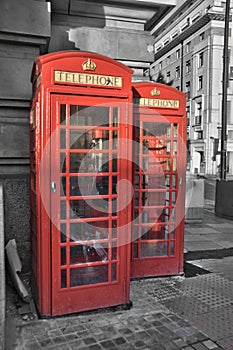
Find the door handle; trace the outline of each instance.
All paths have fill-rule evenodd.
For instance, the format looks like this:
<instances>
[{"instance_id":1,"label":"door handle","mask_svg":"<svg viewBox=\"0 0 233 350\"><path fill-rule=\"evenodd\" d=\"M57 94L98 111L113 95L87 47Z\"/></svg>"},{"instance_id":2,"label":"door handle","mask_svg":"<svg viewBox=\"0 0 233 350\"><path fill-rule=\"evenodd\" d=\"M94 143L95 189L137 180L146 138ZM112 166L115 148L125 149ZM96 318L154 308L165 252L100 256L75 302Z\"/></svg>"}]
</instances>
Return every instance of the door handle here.
<instances>
[{"instance_id":1,"label":"door handle","mask_svg":"<svg viewBox=\"0 0 233 350\"><path fill-rule=\"evenodd\" d=\"M56 183L57 182L53 181L51 183L51 192L54 193L56 192Z\"/></svg>"}]
</instances>

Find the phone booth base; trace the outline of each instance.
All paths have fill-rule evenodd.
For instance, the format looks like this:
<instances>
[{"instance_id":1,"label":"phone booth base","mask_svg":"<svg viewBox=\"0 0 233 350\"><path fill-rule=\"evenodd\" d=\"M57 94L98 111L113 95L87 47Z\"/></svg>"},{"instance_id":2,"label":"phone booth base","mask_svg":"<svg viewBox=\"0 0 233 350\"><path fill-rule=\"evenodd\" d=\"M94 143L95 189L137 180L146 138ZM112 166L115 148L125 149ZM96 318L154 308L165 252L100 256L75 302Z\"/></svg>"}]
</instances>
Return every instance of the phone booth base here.
<instances>
[{"instance_id":1,"label":"phone booth base","mask_svg":"<svg viewBox=\"0 0 233 350\"><path fill-rule=\"evenodd\" d=\"M185 180L186 158L186 95L177 90L164 84L149 83L133 83L134 109L134 139L139 145L135 150L134 158L136 165L134 171L134 218L131 257L131 278L171 275L183 273L184 210Z\"/></svg>"},{"instance_id":2,"label":"phone booth base","mask_svg":"<svg viewBox=\"0 0 233 350\"><path fill-rule=\"evenodd\" d=\"M61 315L129 303L130 263L130 231L125 239L126 244L121 244L122 228L127 223L131 213L131 202L123 210L119 210L119 198L130 196L125 189L116 190L117 183L123 180L132 181L132 166L127 160L129 150L119 140L131 138L133 133L126 126L126 120L132 125L132 114L128 104L132 102L131 76L133 71L122 64L104 56L88 52L66 51L42 56L36 59L32 75L33 89L33 97L30 114L31 138L31 234L32 287L39 312L42 316Z\"/></svg>"}]
</instances>

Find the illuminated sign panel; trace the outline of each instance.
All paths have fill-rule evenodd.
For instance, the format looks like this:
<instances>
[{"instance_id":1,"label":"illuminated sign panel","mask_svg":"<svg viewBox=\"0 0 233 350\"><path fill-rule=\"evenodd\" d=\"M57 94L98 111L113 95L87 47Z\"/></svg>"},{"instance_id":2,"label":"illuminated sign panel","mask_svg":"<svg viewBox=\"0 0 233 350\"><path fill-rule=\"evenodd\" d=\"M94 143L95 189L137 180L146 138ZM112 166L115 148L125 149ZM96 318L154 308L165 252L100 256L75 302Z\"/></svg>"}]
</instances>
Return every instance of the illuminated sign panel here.
<instances>
[{"instance_id":1,"label":"illuminated sign panel","mask_svg":"<svg viewBox=\"0 0 233 350\"><path fill-rule=\"evenodd\" d=\"M57 70L55 70L54 73L54 79L55 83L57 82L61 83L65 83L82 84L87 85L102 86L106 86L120 88L122 87L122 77L117 76L103 75L92 74L88 73L74 72L69 72Z\"/></svg>"}]
</instances>

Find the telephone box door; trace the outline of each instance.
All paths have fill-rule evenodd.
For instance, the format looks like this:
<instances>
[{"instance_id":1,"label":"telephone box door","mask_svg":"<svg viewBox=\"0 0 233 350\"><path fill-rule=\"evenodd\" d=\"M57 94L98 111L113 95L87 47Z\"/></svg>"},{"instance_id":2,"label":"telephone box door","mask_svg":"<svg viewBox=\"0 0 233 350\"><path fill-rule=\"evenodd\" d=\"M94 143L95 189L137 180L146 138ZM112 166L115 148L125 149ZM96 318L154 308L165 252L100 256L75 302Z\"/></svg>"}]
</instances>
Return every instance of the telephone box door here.
<instances>
[{"instance_id":1,"label":"telephone box door","mask_svg":"<svg viewBox=\"0 0 233 350\"><path fill-rule=\"evenodd\" d=\"M135 149L134 157L136 165L134 175L134 222L132 244L131 277L135 278L140 277L170 275L182 272L183 266L184 199L185 179L185 168L186 160L185 153L186 149L185 144L185 116L181 114L180 110L171 111L164 109L144 108L140 108L134 112L135 128L135 139L138 145ZM171 92L177 91L169 87L169 91L170 95L163 95L166 87L161 86L159 90L162 96L159 102L150 98L142 100L150 105L164 103L165 99L171 98L175 99L180 98L180 104L186 103L182 95L172 96ZM152 83L149 92L154 88Z\"/></svg>"},{"instance_id":2,"label":"telephone box door","mask_svg":"<svg viewBox=\"0 0 233 350\"><path fill-rule=\"evenodd\" d=\"M59 95L53 94L51 100L52 129L51 134L51 206L52 220L52 314L56 315L127 303L129 290L127 272L130 246L119 244L120 238L120 227L126 223L128 215L125 207L123 211L119 211L119 198L123 195L121 188L117 189L117 182L127 178L129 172L125 146L118 142L119 138L124 139L126 130L124 122L126 118L124 104L120 104L117 99L79 96ZM125 195L127 196L126 189L123 189Z\"/></svg>"}]
</instances>

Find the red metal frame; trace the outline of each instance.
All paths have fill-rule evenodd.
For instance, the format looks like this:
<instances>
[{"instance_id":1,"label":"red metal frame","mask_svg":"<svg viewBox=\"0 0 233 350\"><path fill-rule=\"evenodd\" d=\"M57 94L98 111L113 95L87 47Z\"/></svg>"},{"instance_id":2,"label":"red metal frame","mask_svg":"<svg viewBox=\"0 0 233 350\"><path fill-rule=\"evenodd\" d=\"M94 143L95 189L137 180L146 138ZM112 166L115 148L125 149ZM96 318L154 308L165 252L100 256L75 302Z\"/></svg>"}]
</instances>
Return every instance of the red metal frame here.
<instances>
[{"instance_id":1,"label":"red metal frame","mask_svg":"<svg viewBox=\"0 0 233 350\"><path fill-rule=\"evenodd\" d=\"M154 276L171 275L183 272L184 206L185 184L186 150L186 128L185 95L177 90L168 86L154 83L134 83L133 88L135 103L134 110L135 136L136 141L140 143L139 149L135 152L134 157L139 165L134 170L135 177L134 182L135 191L134 198L134 222L131 255L131 278ZM174 108L164 108L162 102L167 101L180 101L173 104ZM148 169L142 166L148 161ZM148 126L149 132L144 131ZM154 109L153 105L160 106ZM161 130L164 125L164 131Z\"/></svg>"},{"instance_id":2,"label":"red metal frame","mask_svg":"<svg viewBox=\"0 0 233 350\"><path fill-rule=\"evenodd\" d=\"M71 151L62 146L60 136L61 129L70 135L69 116L69 106L98 106L102 104L110 106L109 111L110 123L109 127L100 126L91 131L97 139L105 133L109 133L109 143L113 142L113 132L118 132L118 138L132 138L131 128L126 128L126 120L131 126L132 122L132 114L128 105L132 102L131 81L132 71L122 64L104 56L87 52L71 52L67 51L40 56L36 59L32 76L32 81L34 88L34 94L32 102L30 122L31 126L31 198L32 212L31 216L32 232L32 281L34 293L39 311L41 315L58 315L127 303L129 302L130 254L130 245L126 244L117 248L117 254L113 245L117 243L117 238L110 237L112 231L110 223L114 222L117 226L117 234L121 234L121 228L127 221L131 214L131 208L130 204L116 215L112 214L100 219L100 214L93 209L90 218L74 218L70 217L66 208L66 218L60 217L60 199L71 203L87 197L70 194L70 181L74 176L88 178L89 173L75 174L66 170L65 176L60 171L60 152L65 153L67 166ZM92 253L92 260L87 263L78 259L78 264L74 265L71 260L71 251L78 250L82 246L94 245L94 241L90 238L83 242L71 241L69 228L66 233L66 239L62 241L60 231L57 227L61 224L69 226L73 224L84 223L90 221L104 223L104 228L108 229L108 239L97 239L97 244L107 244L106 251L108 255L108 261L93 261L97 259ZM106 80L105 76L122 78L122 83L117 86L92 84L88 83L63 81L54 82L54 70L74 73L81 72L88 74L97 80L96 75L103 76L102 81ZM80 269L84 267L93 269L104 266L107 270L107 280L90 284L90 280L70 285L70 271L74 272L74 268ZM109 175L109 188L111 188L114 176L131 181L131 163L127 159L131 151L120 145L117 151L120 163L116 175L111 169L106 173L93 173L100 180L105 175ZM60 104L66 105L66 111L67 125L60 125ZM112 124L113 106L119 110L119 123L115 130ZM61 195L60 177L65 178L67 193ZM104 200L123 196L122 192L114 196L109 189L109 194L100 196ZM72 131L86 129L91 125L73 126ZM71 154L87 153L91 150L79 149L73 150ZM112 274L112 264L117 266L116 279ZM56 192L51 193L51 182L56 183ZM66 271L66 284L61 285L61 281L65 274L60 271ZM115 152L101 150L101 154L112 154ZM83 258L84 254L75 253L77 259ZM99 196L88 197L92 200L97 200ZM66 260L64 264L64 250L66 254ZM93 155L99 152L92 150ZM43 163L43 171L40 170Z\"/></svg>"}]
</instances>

